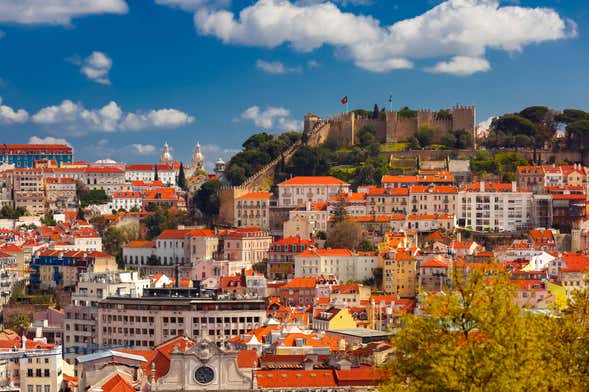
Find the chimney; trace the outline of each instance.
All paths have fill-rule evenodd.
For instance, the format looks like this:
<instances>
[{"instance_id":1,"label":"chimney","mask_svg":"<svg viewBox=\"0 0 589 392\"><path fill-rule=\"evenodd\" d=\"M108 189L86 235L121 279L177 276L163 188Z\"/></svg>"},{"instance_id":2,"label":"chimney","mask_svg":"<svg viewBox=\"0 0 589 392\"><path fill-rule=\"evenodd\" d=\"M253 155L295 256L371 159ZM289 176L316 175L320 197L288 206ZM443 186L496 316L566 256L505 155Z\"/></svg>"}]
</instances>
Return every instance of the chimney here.
<instances>
[{"instance_id":1,"label":"chimney","mask_svg":"<svg viewBox=\"0 0 589 392\"><path fill-rule=\"evenodd\" d=\"M485 181L480 181L480 192L485 192Z\"/></svg>"},{"instance_id":2,"label":"chimney","mask_svg":"<svg viewBox=\"0 0 589 392\"><path fill-rule=\"evenodd\" d=\"M515 193L517 192L517 185L516 181L512 181L512 192Z\"/></svg>"},{"instance_id":3,"label":"chimney","mask_svg":"<svg viewBox=\"0 0 589 392\"><path fill-rule=\"evenodd\" d=\"M306 204L306 211L311 211L311 201L307 201Z\"/></svg>"}]
</instances>

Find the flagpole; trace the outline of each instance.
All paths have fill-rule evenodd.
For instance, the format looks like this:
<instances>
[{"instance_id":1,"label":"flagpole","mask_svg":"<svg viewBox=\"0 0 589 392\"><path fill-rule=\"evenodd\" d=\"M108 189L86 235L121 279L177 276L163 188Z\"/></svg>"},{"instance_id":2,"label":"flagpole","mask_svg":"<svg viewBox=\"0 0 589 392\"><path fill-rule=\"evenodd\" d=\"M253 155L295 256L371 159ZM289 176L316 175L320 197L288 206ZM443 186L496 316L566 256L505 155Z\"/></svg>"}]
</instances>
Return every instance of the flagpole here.
<instances>
[{"instance_id":1,"label":"flagpole","mask_svg":"<svg viewBox=\"0 0 589 392\"><path fill-rule=\"evenodd\" d=\"M349 113L349 97L347 97L346 102L346 113Z\"/></svg>"}]
</instances>

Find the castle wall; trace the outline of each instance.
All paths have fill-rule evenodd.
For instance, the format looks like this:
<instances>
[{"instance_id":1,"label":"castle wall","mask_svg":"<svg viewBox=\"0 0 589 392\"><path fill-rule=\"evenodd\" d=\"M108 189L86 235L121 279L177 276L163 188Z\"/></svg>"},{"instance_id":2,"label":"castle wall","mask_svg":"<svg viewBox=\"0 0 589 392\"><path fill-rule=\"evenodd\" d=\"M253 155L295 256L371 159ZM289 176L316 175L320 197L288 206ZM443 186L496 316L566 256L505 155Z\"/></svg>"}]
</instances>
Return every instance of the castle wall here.
<instances>
[{"instance_id":1,"label":"castle wall","mask_svg":"<svg viewBox=\"0 0 589 392\"><path fill-rule=\"evenodd\" d=\"M397 115L396 130L396 138L395 142L402 142L409 141L414 135L419 128L418 125L418 120L415 118L402 118Z\"/></svg>"},{"instance_id":2,"label":"castle wall","mask_svg":"<svg viewBox=\"0 0 589 392\"><path fill-rule=\"evenodd\" d=\"M368 127L372 128L375 132L376 139L382 142L386 141L387 130L386 125L386 120L379 119L357 118L354 125L354 132L355 136L354 139L358 139L356 136L360 130L364 127Z\"/></svg>"}]
</instances>

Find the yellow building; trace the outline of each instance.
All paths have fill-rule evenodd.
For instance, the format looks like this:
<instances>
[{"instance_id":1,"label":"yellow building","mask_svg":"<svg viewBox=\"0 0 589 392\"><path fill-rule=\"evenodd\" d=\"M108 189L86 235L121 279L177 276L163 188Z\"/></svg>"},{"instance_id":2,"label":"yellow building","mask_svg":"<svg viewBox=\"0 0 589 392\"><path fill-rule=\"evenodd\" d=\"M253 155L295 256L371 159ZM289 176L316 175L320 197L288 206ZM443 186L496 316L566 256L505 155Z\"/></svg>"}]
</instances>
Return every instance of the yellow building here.
<instances>
[{"instance_id":1,"label":"yellow building","mask_svg":"<svg viewBox=\"0 0 589 392\"><path fill-rule=\"evenodd\" d=\"M356 322L353 317L348 308L339 309L339 308L332 307L332 308L322 311L315 315L313 322L313 329L319 331L324 331L338 329L356 328L357 326Z\"/></svg>"},{"instance_id":2,"label":"yellow building","mask_svg":"<svg viewBox=\"0 0 589 392\"><path fill-rule=\"evenodd\" d=\"M234 202L235 219L234 224L235 227L257 227L263 229L269 229L269 201L271 194L270 192L252 192L238 197Z\"/></svg>"},{"instance_id":3,"label":"yellow building","mask_svg":"<svg viewBox=\"0 0 589 392\"><path fill-rule=\"evenodd\" d=\"M400 297L409 298L415 297L417 290L417 267L416 260L412 255L409 249L400 248L395 251L391 251L386 254L384 259L383 276L383 289L386 294L393 294Z\"/></svg>"}]
</instances>

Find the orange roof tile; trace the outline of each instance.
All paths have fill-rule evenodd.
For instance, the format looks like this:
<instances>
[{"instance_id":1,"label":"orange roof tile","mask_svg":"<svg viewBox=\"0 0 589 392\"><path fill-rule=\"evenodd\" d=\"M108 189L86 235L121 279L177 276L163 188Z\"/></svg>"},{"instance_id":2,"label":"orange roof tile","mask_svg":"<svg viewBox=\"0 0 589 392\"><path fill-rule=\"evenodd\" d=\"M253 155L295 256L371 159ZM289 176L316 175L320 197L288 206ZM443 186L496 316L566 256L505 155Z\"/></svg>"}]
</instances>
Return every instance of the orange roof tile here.
<instances>
[{"instance_id":1,"label":"orange roof tile","mask_svg":"<svg viewBox=\"0 0 589 392\"><path fill-rule=\"evenodd\" d=\"M135 388L124 379L120 374L116 374L106 382L102 386L102 392L135 392Z\"/></svg>"},{"instance_id":2,"label":"orange roof tile","mask_svg":"<svg viewBox=\"0 0 589 392\"><path fill-rule=\"evenodd\" d=\"M258 354L256 350L239 350L237 357L237 364L239 368L253 368L257 367L258 359Z\"/></svg>"},{"instance_id":3,"label":"orange roof tile","mask_svg":"<svg viewBox=\"0 0 589 392\"><path fill-rule=\"evenodd\" d=\"M349 184L335 177L331 176L297 176L290 179L284 181L277 185L285 185L340 185L344 186Z\"/></svg>"},{"instance_id":4,"label":"orange roof tile","mask_svg":"<svg viewBox=\"0 0 589 392\"><path fill-rule=\"evenodd\" d=\"M273 389L297 388L335 387L337 384L332 370L259 370L255 373L258 386L262 388L275 388Z\"/></svg>"},{"instance_id":5,"label":"orange roof tile","mask_svg":"<svg viewBox=\"0 0 589 392\"><path fill-rule=\"evenodd\" d=\"M292 279L282 286L282 288L315 288L317 280L317 278L313 277L299 277Z\"/></svg>"},{"instance_id":6,"label":"orange roof tile","mask_svg":"<svg viewBox=\"0 0 589 392\"><path fill-rule=\"evenodd\" d=\"M254 200L261 199L266 200L270 198L272 194L271 192L251 192L253 193L248 193L237 198L237 200Z\"/></svg>"}]
</instances>

